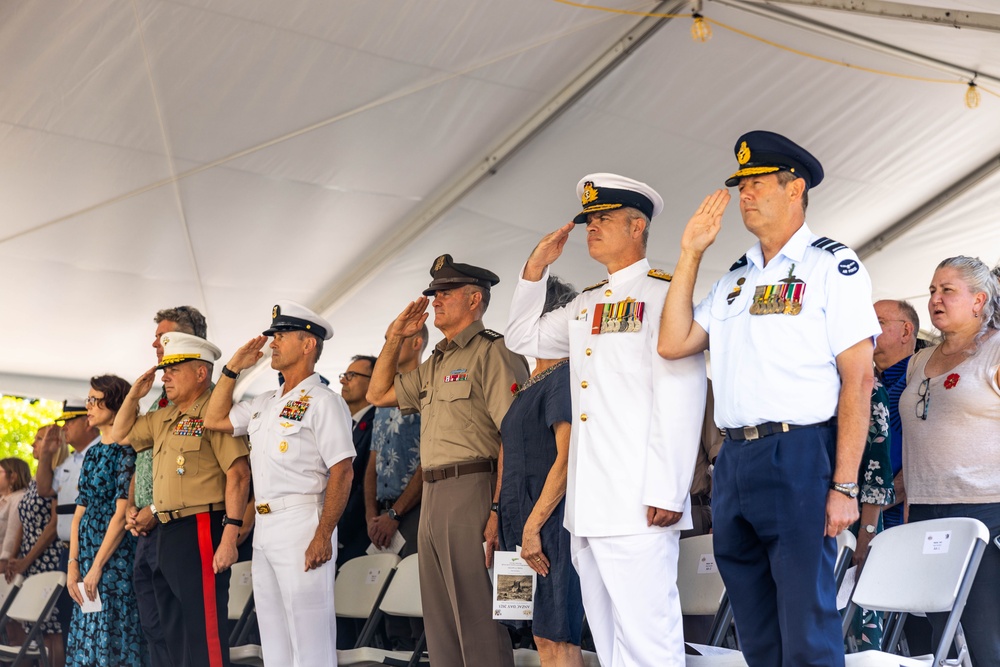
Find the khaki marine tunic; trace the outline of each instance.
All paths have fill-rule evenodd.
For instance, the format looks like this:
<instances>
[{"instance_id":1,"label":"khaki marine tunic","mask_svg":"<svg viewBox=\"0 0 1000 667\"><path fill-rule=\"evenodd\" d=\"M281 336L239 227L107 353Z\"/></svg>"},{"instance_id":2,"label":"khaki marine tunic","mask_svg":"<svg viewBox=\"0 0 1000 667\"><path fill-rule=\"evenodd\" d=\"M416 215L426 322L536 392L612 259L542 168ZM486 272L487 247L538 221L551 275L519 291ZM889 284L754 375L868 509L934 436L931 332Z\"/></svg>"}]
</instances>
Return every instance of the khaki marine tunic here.
<instances>
[{"instance_id":1,"label":"khaki marine tunic","mask_svg":"<svg viewBox=\"0 0 1000 667\"><path fill-rule=\"evenodd\" d=\"M461 332L450 342L443 340L436 345L431 356L415 370L396 376L395 389L400 410L418 410L421 414L420 456L422 465L426 470L473 460L496 459L499 454L501 422L513 399L512 385L521 385L528 378L528 367L525 358L508 350L501 335L485 330L481 321L476 321Z\"/></svg>"},{"instance_id":2,"label":"khaki marine tunic","mask_svg":"<svg viewBox=\"0 0 1000 667\"><path fill-rule=\"evenodd\" d=\"M212 392L209 388L183 413L173 404L155 412L139 416L129 435L131 446L138 452L153 447L153 502L158 511L171 511L185 508L225 502L226 472L235 460L249 454L245 438L238 438L203 428L203 413Z\"/></svg>"}]
</instances>

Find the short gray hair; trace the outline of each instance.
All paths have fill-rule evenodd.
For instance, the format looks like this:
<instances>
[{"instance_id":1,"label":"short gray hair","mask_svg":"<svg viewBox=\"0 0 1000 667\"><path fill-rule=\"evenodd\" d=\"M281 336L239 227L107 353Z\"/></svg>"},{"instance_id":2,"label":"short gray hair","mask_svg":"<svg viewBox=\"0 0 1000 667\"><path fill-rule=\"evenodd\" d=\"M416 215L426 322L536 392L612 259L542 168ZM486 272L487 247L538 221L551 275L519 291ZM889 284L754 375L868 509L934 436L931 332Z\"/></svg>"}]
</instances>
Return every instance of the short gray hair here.
<instances>
[{"instance_id":1,"label":"short gray hair","mask_svg":"<svg viewBox=\"0 0 1000 667\"><path fill-rule=\"evenodd\" d=\"M163 321L167 321L174 322L177 326L177 331L197 336L201 338L207 338L207 323L205 318L196 307L189 306L181 306L172 308L164 309L157 312L154 318L154 323L158 324Z\"/></svg>"},{"instance_id":2,"label":"short gray hair","mask_svg":"<svg viewBox=\"0 0 1000 667\"><path fill-rule=\"evenodd\" d=\"M790 171L778 171L776 174L779 185L783 188L789 183L801 177ZM803 191L801 201L803 214L805 214L808 204L808 184Z\"/></svg>"}]
</instances>

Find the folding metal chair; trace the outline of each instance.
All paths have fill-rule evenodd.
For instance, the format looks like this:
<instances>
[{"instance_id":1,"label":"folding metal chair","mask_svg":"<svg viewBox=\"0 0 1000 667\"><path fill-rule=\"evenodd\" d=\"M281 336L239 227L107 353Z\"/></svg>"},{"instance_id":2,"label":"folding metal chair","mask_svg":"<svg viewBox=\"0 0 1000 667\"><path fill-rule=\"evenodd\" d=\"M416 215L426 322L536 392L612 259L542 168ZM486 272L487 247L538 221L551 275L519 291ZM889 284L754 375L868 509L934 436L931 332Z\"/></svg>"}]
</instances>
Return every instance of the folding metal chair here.
<instances>
[{"instance_id":1,"label":"folding metal chair","mask_svg":"<svg viewBox=\"0 0 1000 667\"><path fill-rule=\"evenodd\" d=\"M914 613L948 612L948 619L934 654L915 657L904 657L880 651L866 651L845 656L849 667L875 667L883 665L906 667L927 667L933 665L971 665L961 630L960 619L989 538L988 530L982 522L969 518L946 518L911 523L890 528L873 538L863 571L856 585L845 618L850 619L856 606L883 612ZM901 621L890 627L891 636L884 638L883 647L898 646L903 626ZM960 656L954 661L947 661L948 652L954 642Z\"/></svg>"},{"instance_id":2,"label":"folding metal chair","mask_svg":"<svg viewBox=\"0 0 1000 667\"><path fill-rule=\"evenodd\" d=\"M27 624L29 628L23 644L19 646L0 645L0 662L9 662L17 665L37 660L45 667L49 667L50 663L40 626L51 614L66 584L66 574L61 572L47 572L27 577L19 591L10 604L5 618Z\"/></svg>"}]
</instances>

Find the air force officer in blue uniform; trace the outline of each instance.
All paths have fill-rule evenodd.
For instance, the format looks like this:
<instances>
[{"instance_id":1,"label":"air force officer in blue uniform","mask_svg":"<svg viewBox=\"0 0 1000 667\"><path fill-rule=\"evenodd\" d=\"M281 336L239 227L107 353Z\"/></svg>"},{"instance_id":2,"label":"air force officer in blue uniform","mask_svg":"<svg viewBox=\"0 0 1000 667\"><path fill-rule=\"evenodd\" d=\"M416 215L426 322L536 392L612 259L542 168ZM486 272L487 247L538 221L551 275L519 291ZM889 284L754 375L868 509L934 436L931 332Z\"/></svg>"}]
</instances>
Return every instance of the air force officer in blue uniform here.
<instances>
[{"instance_id":1,"label":"air force officer in blue uniform","mask_svg":"<svg viewBox=\"0 0 1000 667\"><path fill-rule=\"evenodd\" d=\"M843 666L842 624L835 605L835 536L858 519L857 478L869 421L873 343L880 330L871 302L871 281L854 252L842 244L816 235L805 225L806 194L824 178L819 161L785 136L756 130L741 136L735 147L739 168L725 183L739 188L739 208L746 227L759 240L712 288L707 298L692 309L692 294L701 258L720 230L722 214L731 196L722 189L706 198L682 235L680 258L664 306L658 351L667 358L678 358L710 348L715 400L715 421L728 432L716 464L713 487L715 554L731 600L747 663L752 667Z\"/></svg>"}]
</instances>

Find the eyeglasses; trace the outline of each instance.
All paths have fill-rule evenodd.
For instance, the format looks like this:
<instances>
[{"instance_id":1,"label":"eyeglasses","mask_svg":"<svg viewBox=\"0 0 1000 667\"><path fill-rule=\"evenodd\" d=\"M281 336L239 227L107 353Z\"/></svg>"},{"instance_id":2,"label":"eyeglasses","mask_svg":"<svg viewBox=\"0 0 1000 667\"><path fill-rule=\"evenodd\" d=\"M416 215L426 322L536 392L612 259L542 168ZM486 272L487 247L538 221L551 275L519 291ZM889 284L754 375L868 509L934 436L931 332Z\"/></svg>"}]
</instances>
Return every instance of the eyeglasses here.
<instances>
[{"instance_id":1,"label":"eyeglasses","mask_svg":"<svg viewBox=\"0 0 1000 667\"><path fill-rule=\"evenodd\" d=\"M930 378L926 378L918 387L918 395L921 399L916 402L916 417L926 421L930 402L929 388Z\"/></svg>"},{"instance_id":2,"label":"eyeglasses","mask_svg":"<svg viewBox=\"0 0 1000 667\"><path fill-rule=\"evenodd\" d=\"M340 381L350 382L356 377L361 376L359 377L371 378L371 375L356 372L352 371L346 371L348 372L341 373L338 377Z\"/></svg>"},{"instance_id":3,"label":"eyeglasses","mask_svg":"<svg viewBox=\"0 0 1000 667\"><path fill-rule=\"evenodd\" d=\"M104 398L98 398L93 396L89 396L86 400L86 406L93 406L98 407L103 406Z\"/></svg>"},{"instance_id":4,"label":"eyeglasses","mask_svg":"<svg viewBox=\"0 0 1000 667\"><path fill-rule=\"evenodd\" d=\"M894 322L899 322L904 323L908 320L898 319L888 319L878 318L878 323L883 329L887 323Z\"/></svg>"}]
</instances>

